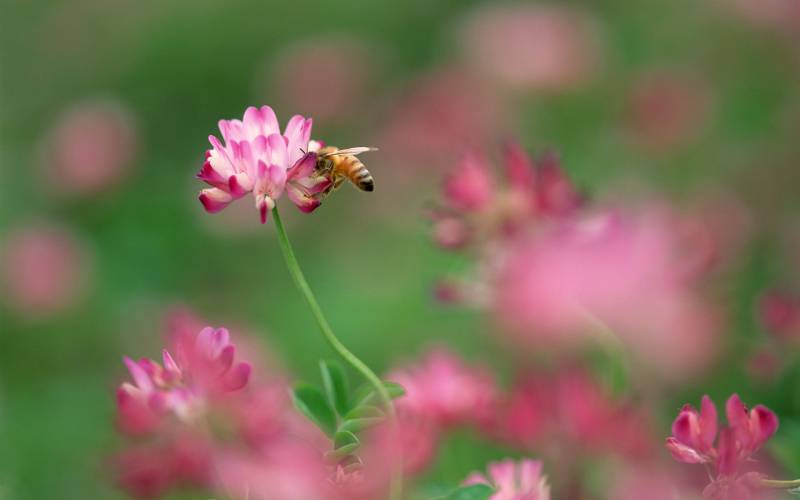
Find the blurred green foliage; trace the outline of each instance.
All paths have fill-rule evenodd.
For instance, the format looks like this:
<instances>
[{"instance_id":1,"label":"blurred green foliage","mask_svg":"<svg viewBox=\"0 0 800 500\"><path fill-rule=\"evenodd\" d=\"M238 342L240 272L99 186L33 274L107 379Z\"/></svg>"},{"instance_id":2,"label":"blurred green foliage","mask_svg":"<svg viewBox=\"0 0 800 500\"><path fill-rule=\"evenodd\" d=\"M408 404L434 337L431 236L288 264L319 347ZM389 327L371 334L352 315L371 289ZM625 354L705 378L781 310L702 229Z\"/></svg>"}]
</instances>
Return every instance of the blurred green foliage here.
<instances>
[{"instance_id":1,"label":"blurred green foliage","mask_svg":"<svg viewBox=\"0 0 800 500\"><path fill-rule=\"evenodd\" d=\"M112 425L114 387L124 377L121 355L154 356L162 343L161 313L165 304L186 303L212 324L243 325L263 338L297 378L313 377L319 358L331 356L286 271L271 228L228 238L210 230L194 193L200 186L193 178L218 118L237 116L263 94L252 87L255 75L285 44L310 37L343 34L360 37L387 54L375 95L391 95L416 76L454 60L453 23L477 1L412 1L397 3L327 0L317 2L209 1L9 1L4 2L0 24L0 235L14 225L41 218L63 221L88 242L95 256L91 295L73 310L51 319L27 320L0 308L0 498L117 498L105 461L118 444ZM513 133L530 149L557 148L571 176L590 192L631 175L645 178L666 196L682 199L701 186L713 185L734 192L748 203L755 216L756 234L736 273L724 278L716 291L731 314L730 332L735 341L711 376L667 395L658 415L664 430L683 401L697 402L706 391L720 403L731 391L774 408L784 421L775 457L798 473L799 433L790 420L800 418L799 364L792 362L777 386L761 386L745 377L744 355L751 346L765 342L751 311L758 291L785 274L775 242L781 218L797 211L797 113L791 127L785 112L800 107L798 52L778 34L745 25L710 2L686 0L605 1L571 1L598 16L607 44L599 77L582 89L557 95L523 95L515 109ZM372 209L375 198L344 190L311 217L285 212L298 257L335 330L343 341L379 372L434 342L446 342L469 358L494 363L503 378L511 371L476 313L435 306L430 291L435 278L458 263L431 246L422 207L437 194L439 171L420 175ZM128 103L137 113L144 148L133 173L120 189L86 200L54 198L38 187L37 143L57 112L76 100L107 94ZM632 75L641 70L658 66L693 68L710 81L716 103L709 125L686 145L658 156L630 145L618 132ZM486 462L509 454L465 433L449 437L435 468L421 480L422 487L441 493ZM314 134L347 144L367 144L372 126L391 118L377 111L340 129L334 121L318 125ZM606 374L614 388L625 387L613 362ZM280 102L270 102L282 118L293 112ZM381 165L373 167L380 191Z\"/></svg>"}]
</instances>

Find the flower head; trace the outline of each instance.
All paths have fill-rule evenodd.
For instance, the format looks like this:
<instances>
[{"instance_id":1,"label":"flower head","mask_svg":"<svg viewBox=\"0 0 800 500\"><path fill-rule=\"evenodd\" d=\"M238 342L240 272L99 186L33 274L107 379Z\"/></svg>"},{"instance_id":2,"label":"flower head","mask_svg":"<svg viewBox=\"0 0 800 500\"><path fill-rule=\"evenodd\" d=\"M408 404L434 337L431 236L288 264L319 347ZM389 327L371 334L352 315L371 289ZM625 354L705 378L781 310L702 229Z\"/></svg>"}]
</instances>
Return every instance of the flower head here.
<instances>
[{"instance_id":1,"label":"flower head","mask_svg":"<svg viewBox=\"0 0 800 500\"><path fill-rule=\"evenodd\" d=\"M703 396L700 412L690 405L685 405L673 423L672 431L673 435L666 439L666 446L675 459L685 463L702 463L711 465L716 472L718 478L738 477L741 467L778 429L778 419L774 413L762 405L758 405L748 412L738 395L734 394L726 402L726 412L728 427L721 430L717 441L718 424L716 407L708 396Z\"/></svg>"},{"instance_id":2,"label":"flower head","mask_svg":"<svg viewBox=\"0 0 800 500\"><path fill-rule=\"evenodd\" d=\"M465 482L466 485L479 484L487 484L496 489L490 500L550 500L550 490L546 478L542 474L542 462L530 459L523 459L518 462L509 459L491 463L488 466L488 477L478 472L472 473Z\"/></svg>"},{"instance_id":3,"label":"flower head","mask_svg":"<svg viewBox=\"0 0 800 500\"><path fill-rule=\"evenodd\" d=\"M206 327L190 339L181 338L176 343L177 361L165 348L162 352L163 365L146 358L135 361L127 357L123 358L134 383L124 382L117 391L117 400L120 418L120 426L123 431L134 433L148 432L158 425L162 416L171 414L184 421L190 421L203 411L209 399L224 393L238 390L247 385L252 366L246 362L235 363L235 347L230 342L228 329Z\"/></svg>"},{"instance_id":4,"label":"flower head","mask_svg":"<svg viewBox=\"0 0 800 500\"><path fill-rule=\"evenodd\" d=\"M509 143L505 150L504 161L506 182L502 184L494 182L491 166L484 156L474 152L466 153L445 180L442 192L442 204L433 214L435 239L444 248L458 248L472 242L490 242L519 234L521 230L535 226L537 222L573 214L583 203L582 197L564 172L557 157L552 154L545 154L534 161L516 143Z\"/></svg>"},{"instance_id":5,"label":"flower head","mask_svg":"<svg viewBox=\"0 0 800 500\"><path fill-rule=\"evenodd\" d=\"M242 120L220 120L219 127L224 143L214 136L208 136L213 149L206 151L206 160L197 177L213 187L201 191L199 198L207 212L212 213L220 211L233 201L252 191L262 223L266 222L268 213L285 190L292 202L305 212L313 211L320 203L314 195L324 190L331 181L314 175L316 154L308 151L312 124L312 120L299 115L293 116L281 134L276 114L268 105L260 108L248 107Z\"/></svg>"},{"instance_id":6,"label":"flower head","mask_svg":"<svg viewBox=\"0 0 800 500\"><path fill-rule=\"evenodd\" d=\"M419 364L395 371L388 377L398 382L406 389L406 396L398 402L399 409L421 416L437 425L455 425L468 422L487 412L495 396L495 385L489 374L480 369L469 366L449 351L440 348L430 352Z\"/></svg>"}]
</instances>

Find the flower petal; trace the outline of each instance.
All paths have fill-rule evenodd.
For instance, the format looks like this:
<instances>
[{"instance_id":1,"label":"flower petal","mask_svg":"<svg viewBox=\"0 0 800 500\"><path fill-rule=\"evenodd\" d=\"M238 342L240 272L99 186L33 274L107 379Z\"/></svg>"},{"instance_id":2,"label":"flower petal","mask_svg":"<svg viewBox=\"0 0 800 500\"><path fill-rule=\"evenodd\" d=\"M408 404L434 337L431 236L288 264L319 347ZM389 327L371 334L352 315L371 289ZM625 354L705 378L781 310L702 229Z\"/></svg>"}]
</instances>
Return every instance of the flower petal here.
<instances>
[{"instance_id":1,"label":"flower petal","mask_svg":"<svg viewBox=\"0 0 800 500\"><path fill-rule=\"evenodd\" d=\"M223 379L223 388L228 391L235 391L244 387L248 383L252 370L250 363L239 363L226 373Z\"/></svg>"},{"instance_id":2,"label":"flower petal","mask_svg":"<svg viewBox=\"0 0 800 500\"><path fill-rule=\"evenodd\" d=\"M202 203L206 211L210 213L217 213L226 207L234 198L228 193L218 188L202 189L198 197L199 201Z\"/></svg>"},{"instance_id":3,"label":"flower petal","mask_svg":"<svg viewBox=\"0 0 800 500\"><path fill-rule=\"evenodd\" d=\"M751 410L750 415L751 426L753 442L752 446L754 452L763 445L778 429L778 419L775 413L762 405L757 405Z\"/></svg>"},{"instance_id":4,"label":"flower petal","mask_svg":"<svg viewBox=\"0 0 800 500\"><path fill-rule=\"evenodd\" d=\"M700 441L702 446L701 451L707 453L712 449L718 428L718 419L716 407L708 395L704 395L702 399L699 419L700 433Z\"/></svg>"},{"instance_id":5,"label":"flower petal","mask_svg":"<svg viewBox=\"0 0 800 500\"><path fill-rule=\"evenodd\" d=\"M296 161L293 166L289 170L287 176L287 180L301 179L302 178L308 177L315 173L316 167L316 161L317 157L316 153L307 153Z\"/></svg>"},{"instance_id":6,"label":"flower petal","mask_svg":"<svg viewBox=\"0 0 800 500\"><path fill-rule=\"evenodd\" d=\"M144 369L136 362L126 356L123 360L127 368L137 387L143 391L148 392L154 390L154 386L150 377Z\"/></svg>"},{"instance_id":7,"label":"flower petal","mask_svg":"<svg viewBox=\"0 0 800 500\"><path fill-rule=\"evenodd\" d=\"M682 462L691 464L698 463L703 463L707 462L707 458L698 453L696 450L683 444L673 437L666 438L666 446L668 450L675 459Z\"/></svg>"}]
</instances>

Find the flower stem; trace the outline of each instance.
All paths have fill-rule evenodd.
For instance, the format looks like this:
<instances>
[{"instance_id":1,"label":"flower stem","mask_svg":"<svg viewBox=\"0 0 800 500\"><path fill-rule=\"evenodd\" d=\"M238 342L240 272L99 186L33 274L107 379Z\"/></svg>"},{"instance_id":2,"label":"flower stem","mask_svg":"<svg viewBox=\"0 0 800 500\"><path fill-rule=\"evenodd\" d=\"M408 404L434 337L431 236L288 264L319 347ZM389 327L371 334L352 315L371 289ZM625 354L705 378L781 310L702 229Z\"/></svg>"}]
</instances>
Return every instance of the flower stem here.
<instances>
[{"instance_id":1,"label":"flower stem","mask_svg":"<svg viewBox=\"0 0 800 500\"><path fill-rule=\"evenodd\" d=\"M787 489L800 488L800 479L794 480L781 480L761 479L758 481L758 485L763 488L780 489Z\"/></svg>"},{"instance_id":2,"label":"flower stem","mask_svg":"<svg viewBox=\"0 0 800 500\"><path fill-rule=\"evenodd\" d=\"M391 397L380 379L369 367L354 354L346 348L342 342L335 336L303 274L288 238L280 217L277 205L272 210L279 241L288 269L296 285L306 300L326 341L337 353L342 358L359 373L373 386L383 405L389 418L391 424L395 429L396 423L396 416ZM394 473L391 483L391 499L401 499L402 483L402 474Z\"/></svg>"}]
</instances>

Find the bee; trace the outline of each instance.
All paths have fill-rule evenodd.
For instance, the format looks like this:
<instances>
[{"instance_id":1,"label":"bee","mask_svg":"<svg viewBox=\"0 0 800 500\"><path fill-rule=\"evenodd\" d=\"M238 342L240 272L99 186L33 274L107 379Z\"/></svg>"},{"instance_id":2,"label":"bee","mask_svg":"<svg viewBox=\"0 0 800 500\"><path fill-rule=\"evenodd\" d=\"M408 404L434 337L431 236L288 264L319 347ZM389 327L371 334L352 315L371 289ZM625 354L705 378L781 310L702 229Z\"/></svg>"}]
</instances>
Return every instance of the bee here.
<instances>
[{"instance_id":1,"label":"bee","mask_svg":"<svg viewBox=\"0 0 800 500\"><path fill-rule=\"evenodd\" d=\"M369 151L376 151L378 148L368 147L359 147L340 149L334 146L324 146L317 150L316 171L318 175L323 176L331 181L330 185L322 194L322 198L335 190L347 179L360 190L370 192L374 190L374 180L370 172L356 156Z\"/></svg>"}]
</instances>

